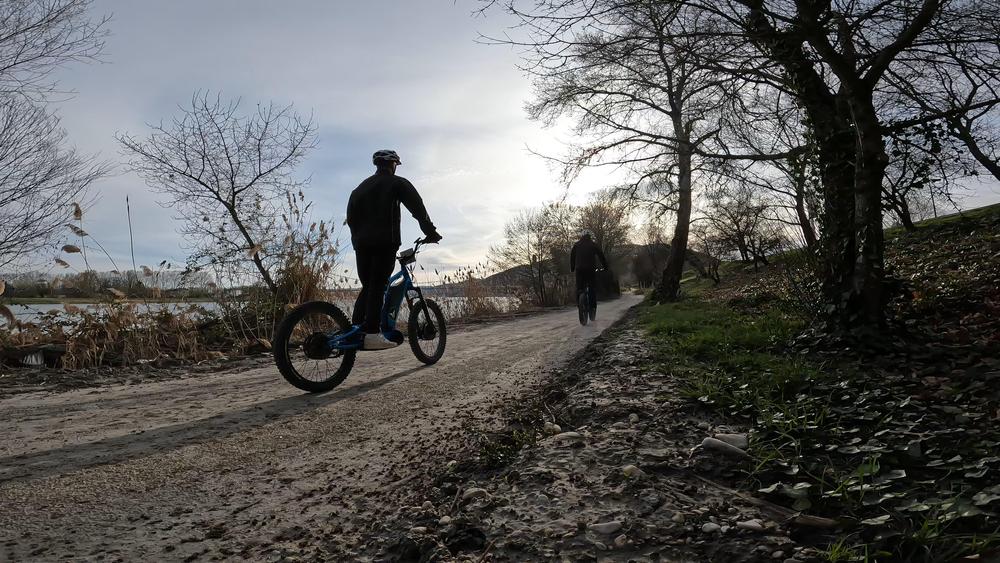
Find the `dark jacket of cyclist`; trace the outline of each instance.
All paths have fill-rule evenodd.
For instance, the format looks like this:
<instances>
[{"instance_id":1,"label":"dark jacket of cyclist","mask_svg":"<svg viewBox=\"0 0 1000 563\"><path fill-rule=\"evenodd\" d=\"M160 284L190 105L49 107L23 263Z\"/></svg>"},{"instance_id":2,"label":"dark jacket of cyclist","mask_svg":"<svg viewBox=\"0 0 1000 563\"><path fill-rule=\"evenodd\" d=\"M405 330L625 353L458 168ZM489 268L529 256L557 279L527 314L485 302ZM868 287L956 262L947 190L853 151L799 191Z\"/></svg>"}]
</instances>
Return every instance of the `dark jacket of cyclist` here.
<instances>
[{"instance_id":1,"label":"dark jacket of cyclist","mask_svg":"<svg viewBox=\"0 0 1000 563\"><path fill-rule=\"evenodd\" d=\"M418 222L421 230L427 236L435 236L437 232L417 191L410 181L397 175L387 166L381 166L376 173L363 181L352 193L348 202L347 221L351 231L352 243L354 247L399 247L401 243L400 223L401 217L400 204L404 205Z\"/></svg>"},{"instance_id":2,"label":"dark jacket of cyclist","mask_svg":"<svg viewBox=\"0 0 1000 563\"><path fill-rule=\"evenodd\" d=\"M572 248L570 256L570 268L576 275L576 295L579 296L585 288L590 287L590 301L589 306L592 311L596 309L597 300L596 293L596 273L598 259L604 269L609 269L608 262L602 250L593 240L589 232L584 231L579 239Z\"/></svg>"},{"instance_id":3,"label":"dark jacket of cyclist","mask_svg":"<svg viewBox=\"0 0 1000 563\"><path fill-rule=\"evenodd\" d=\"M384 295L388 279L393 271L397 252L401 243L400 226L400 204L404 205L417 220L427 242L436 242L442 239L431 221L420 196L412 184L404 178L395 175L395 168L402 163L394 150L379 150L372 157L377 169L376 173L362 182L349 197L346 221L351 231L351 237L356 256L358 276L362 286L355 304L352 320L353 324L362 326L365 333L364 349L383 349L397 345L382 334L381 320Z\"/></svg>"}]
</instances>

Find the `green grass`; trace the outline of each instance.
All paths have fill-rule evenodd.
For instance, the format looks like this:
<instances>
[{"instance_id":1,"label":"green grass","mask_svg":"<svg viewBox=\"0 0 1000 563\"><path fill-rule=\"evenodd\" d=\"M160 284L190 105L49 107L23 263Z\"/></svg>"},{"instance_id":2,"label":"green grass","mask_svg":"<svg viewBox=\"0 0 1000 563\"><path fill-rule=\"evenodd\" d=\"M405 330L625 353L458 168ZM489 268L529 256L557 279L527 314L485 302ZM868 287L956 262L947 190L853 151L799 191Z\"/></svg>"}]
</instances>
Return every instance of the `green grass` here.
<instances>
[{"instance_id":1,"label":"green grass","mask_svg":"<svg viewBox=\"0 0 1000 563\"><path fill-rule=\"evenodd\" d=\"M721 304L689 299L676 303L668 303L646 308L642 322L657 346L658 360L667 366L677 369L682 367L686 381L685 392L691 397L735 415L756 412L770 419L788 419L805 422L803 418L789 409L789 398L819 373L798 358L784 355L779 350L801 326L801 321L776 309L757 312L740 312Z\"/></svg>"},{"instance_id":2,"label":"green grass","mask_svg":"<svg viewBox=\"0 0 1000 563\"><path fill-rule=\"evenodd\" d=\"M680 302L663 304L647 309L644 321L649 333L654 336L668 336L681 353L693 356L700 360L718 360L728 357L734 352L750 352L756 357L772 356L767 350L785 342L802 324L774 310L756 314L740 314L722 305L693 300L685 300Z\"/></svg>"},{"instance_id":3,"label":"green grass","mask_svg":"<svg viewBox=\"0 0 1000 563\"><path fill-rule=\"evenodd\" d=\"M923 229L932 229L944 226L947 226L962 222L978 222L996 217L1000 217L1000 203L992 205L962 211L917 222L915 224L918 230ZM906 233L905 229L901 227L894 227L886 230L886 238L892 238L900 235Z\"/></svg>"}]
</instances>

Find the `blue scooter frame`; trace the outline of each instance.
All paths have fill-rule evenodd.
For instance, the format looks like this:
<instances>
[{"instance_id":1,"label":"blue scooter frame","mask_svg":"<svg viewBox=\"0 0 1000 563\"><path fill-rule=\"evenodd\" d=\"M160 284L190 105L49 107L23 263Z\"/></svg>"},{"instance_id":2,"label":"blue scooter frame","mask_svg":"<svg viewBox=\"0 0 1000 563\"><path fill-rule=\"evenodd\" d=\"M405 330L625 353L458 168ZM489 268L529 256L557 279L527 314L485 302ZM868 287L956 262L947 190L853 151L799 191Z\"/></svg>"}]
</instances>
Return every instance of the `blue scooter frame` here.
<instances>
[{"instance_id":1,"label":"blue scooter frame","mask_svg":"<svg viewBox=\"0 0 1000 563\"><path fill-rule=\"evenodd\" d=\"M402 343L404 338L401 332L396 329L398 314L404 298L411 309L415 301L423 300L422 290L413 283L412 268L416 261L416 255L423 243L422 239L417 239L413 248L405 250L397 257L401 269L389 279L384 293L381 320L381 326L384 333L398 343ZM330 349L344 351L362 349L364 338L364 332L359 325L352 325L350 331L330 334L329 345Z\"/></svg>"}]
</instances>

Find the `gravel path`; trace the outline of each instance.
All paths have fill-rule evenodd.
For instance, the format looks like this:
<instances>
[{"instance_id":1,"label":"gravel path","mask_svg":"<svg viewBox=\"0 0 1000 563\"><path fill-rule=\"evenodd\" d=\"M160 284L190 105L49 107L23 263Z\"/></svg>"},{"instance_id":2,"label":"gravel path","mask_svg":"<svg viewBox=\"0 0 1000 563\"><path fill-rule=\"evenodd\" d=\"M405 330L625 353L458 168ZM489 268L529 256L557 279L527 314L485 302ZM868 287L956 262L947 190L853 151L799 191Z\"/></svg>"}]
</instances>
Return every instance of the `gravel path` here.
<instances>
[{"instance_id":1,"label":"gravel path","mask_svg":"<svg viewBox=\"0 0 1000 563\"><path fill-rule=\"evenodd\" d=\"M411 501L431 466L461 451L467 426L491 419L504 399L538 380L544 370L563 363L640 299L630 295L602 305L598 322L584 328L577 324L575 311L563 311L468 329L449 336L447 355L438 365L421 368L406 346L385 352L362 354L347 382L325 395L305 395L286 384L272 367L238 373L65 392L24 394L0 401L0 560L207 560L225 558L271 559L322 552L351 556L361 535L402 502ZM328 545L313 545L320 536Z\"/></svg>"}]
</instances>

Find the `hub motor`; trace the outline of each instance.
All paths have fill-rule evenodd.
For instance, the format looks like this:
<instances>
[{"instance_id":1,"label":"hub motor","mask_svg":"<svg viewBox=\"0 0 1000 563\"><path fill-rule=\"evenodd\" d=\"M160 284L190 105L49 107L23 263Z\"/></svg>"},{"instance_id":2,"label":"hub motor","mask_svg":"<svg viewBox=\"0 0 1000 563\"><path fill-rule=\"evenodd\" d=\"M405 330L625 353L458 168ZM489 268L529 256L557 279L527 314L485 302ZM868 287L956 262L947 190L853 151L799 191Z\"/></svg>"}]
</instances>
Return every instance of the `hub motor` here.
<instances>
[{"instance_id":1,"label":"hub motor","mask_svg":"<svg viewBox=\"0 0 1000 563\"><path fill-rule=\"evenodd\" d=\"M329 338L327 334L322 332L314 332L307 337L304 341L302 347L306 357L312 360L324 360L329 358L333 353L329 345Z\"/></svg>"}]
</instances>

